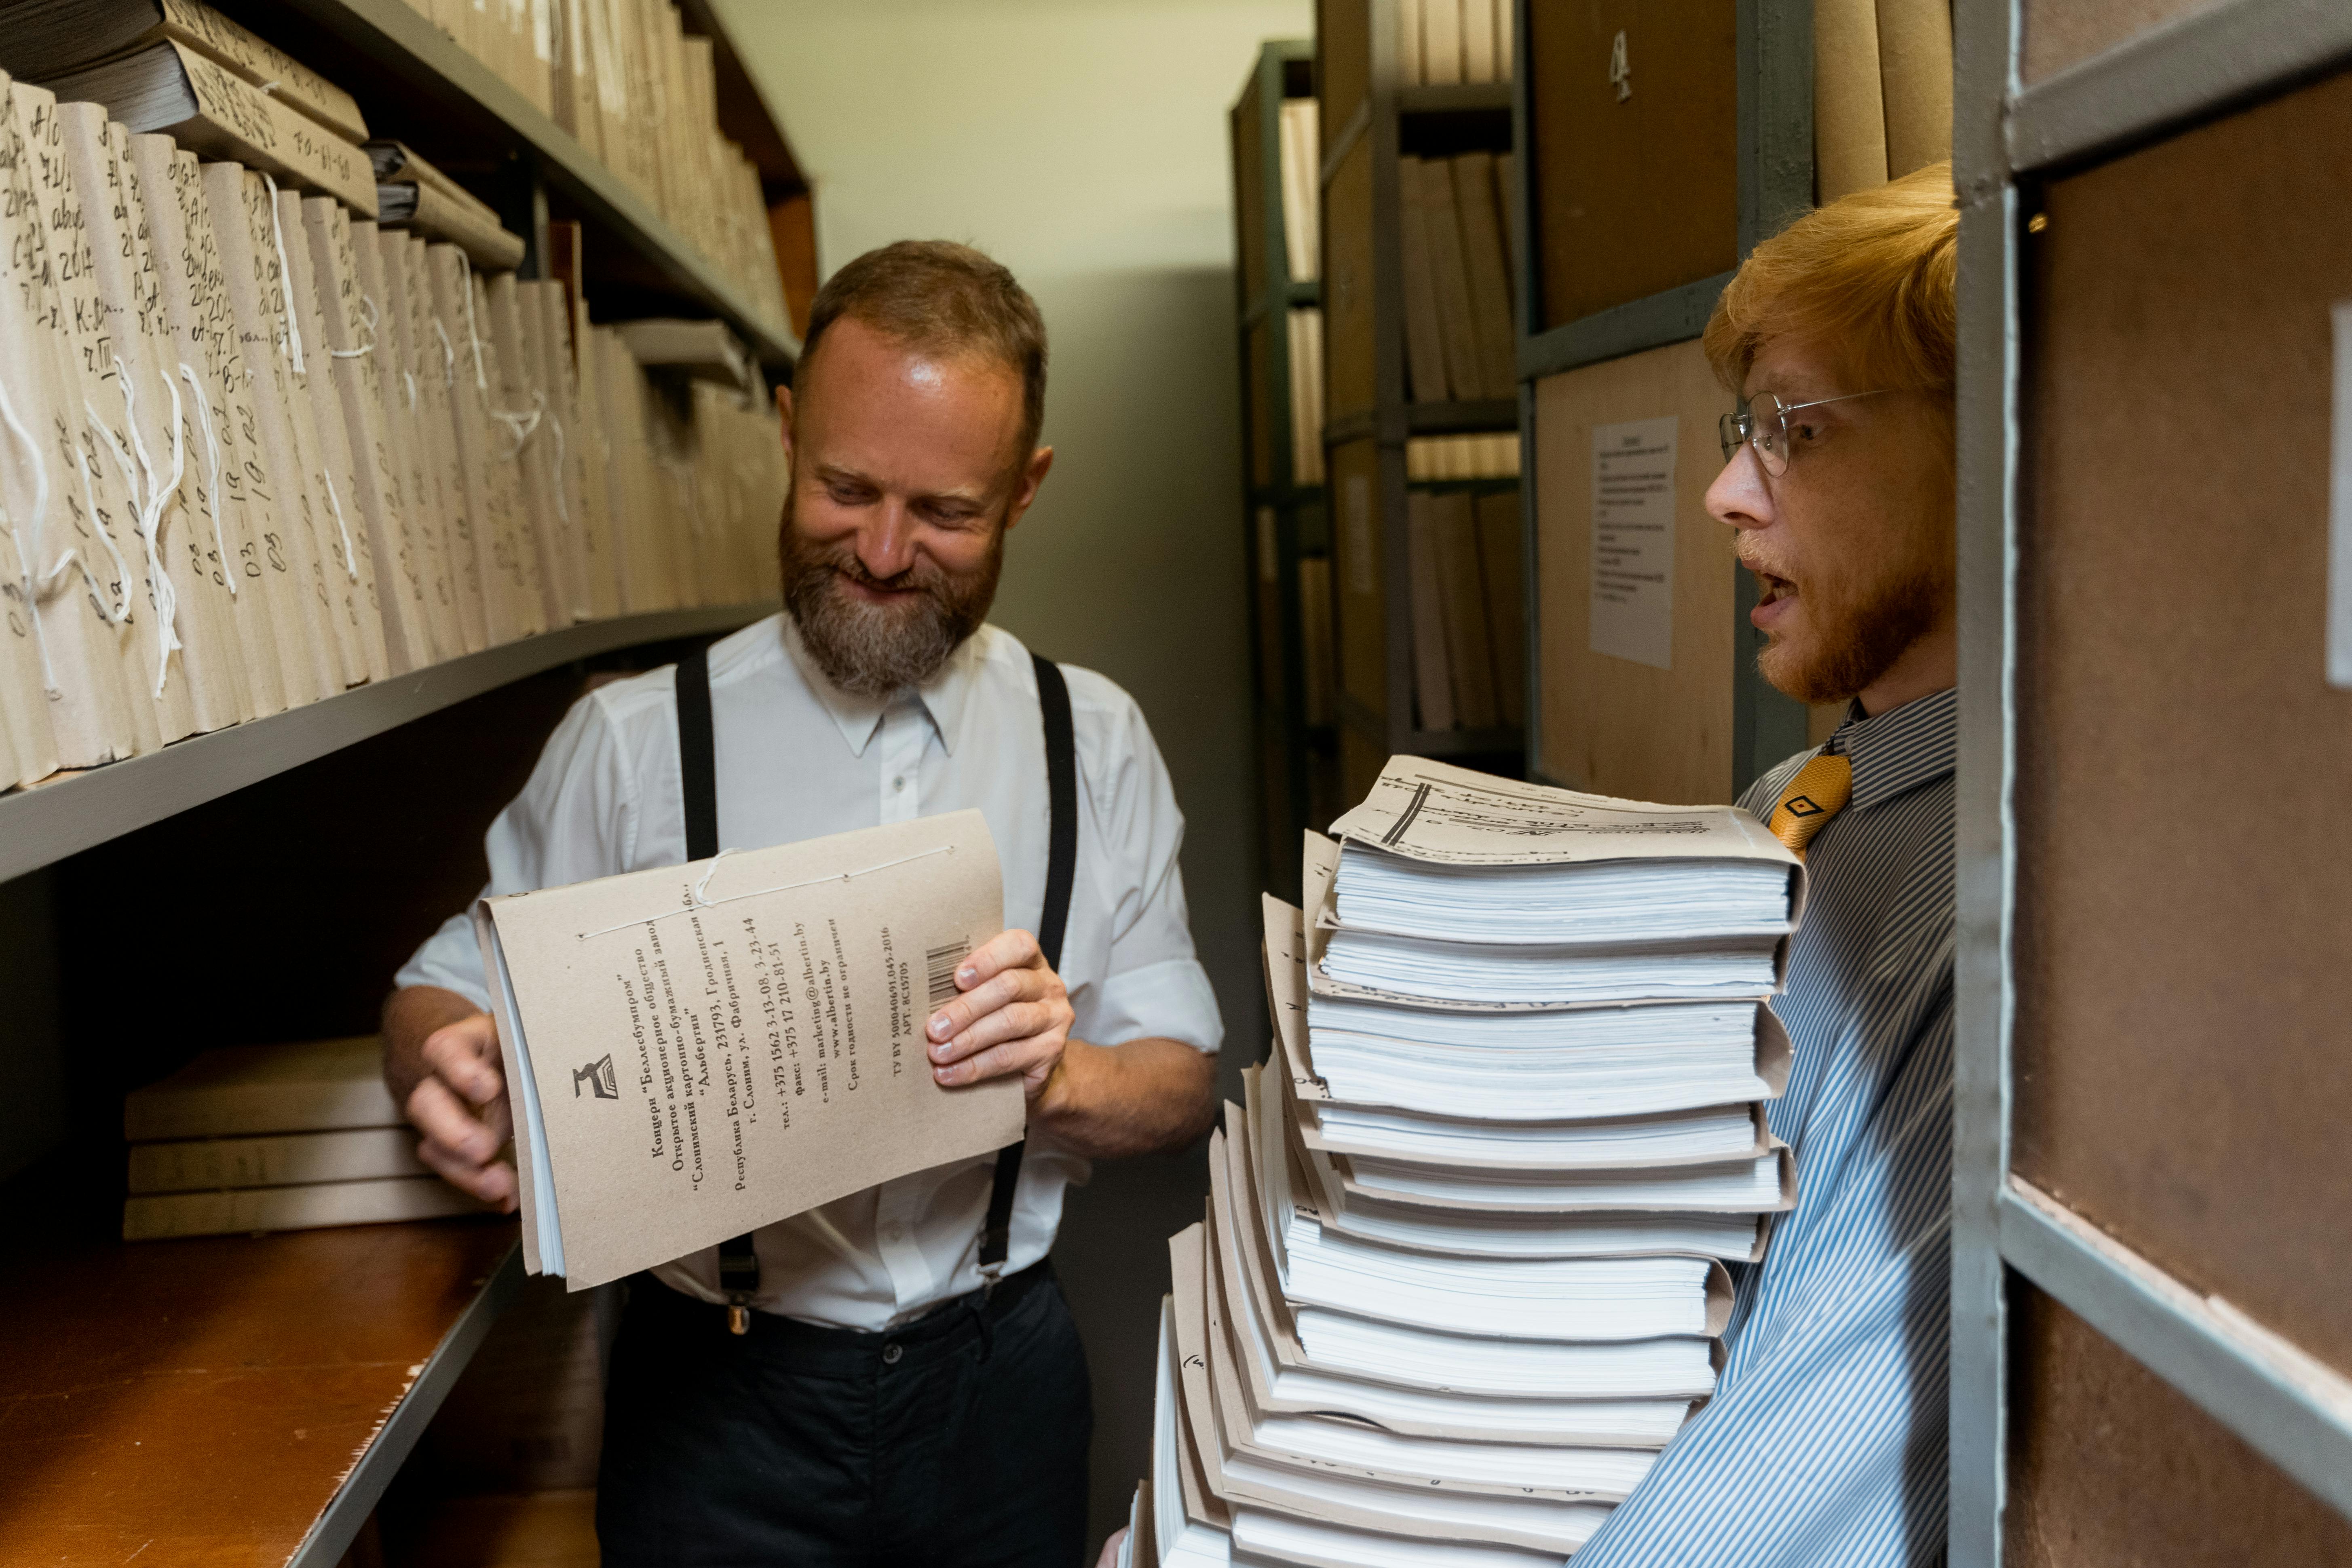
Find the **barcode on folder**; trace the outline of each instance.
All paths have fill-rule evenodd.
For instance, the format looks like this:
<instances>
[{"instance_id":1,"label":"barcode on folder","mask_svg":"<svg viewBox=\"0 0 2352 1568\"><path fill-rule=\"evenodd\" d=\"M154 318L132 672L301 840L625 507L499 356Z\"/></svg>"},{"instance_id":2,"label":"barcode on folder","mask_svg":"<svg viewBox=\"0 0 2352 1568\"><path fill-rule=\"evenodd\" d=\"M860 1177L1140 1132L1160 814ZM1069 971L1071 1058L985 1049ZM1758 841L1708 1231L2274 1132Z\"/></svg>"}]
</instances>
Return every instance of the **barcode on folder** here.
<instances>
[{"instance_id":1,"label":"barcode on folder","mask_svg":"<svg viewBox=\"0 0 2352 1568\"><path fill-rule=\"evenodd\" d=\"M960 961L969 950L968 942L957 942L945 946L931 949L927 951L927 971L929 985L929 1006L935 1008L956 996L955 971Z\"/></svg>"}]
</instances>

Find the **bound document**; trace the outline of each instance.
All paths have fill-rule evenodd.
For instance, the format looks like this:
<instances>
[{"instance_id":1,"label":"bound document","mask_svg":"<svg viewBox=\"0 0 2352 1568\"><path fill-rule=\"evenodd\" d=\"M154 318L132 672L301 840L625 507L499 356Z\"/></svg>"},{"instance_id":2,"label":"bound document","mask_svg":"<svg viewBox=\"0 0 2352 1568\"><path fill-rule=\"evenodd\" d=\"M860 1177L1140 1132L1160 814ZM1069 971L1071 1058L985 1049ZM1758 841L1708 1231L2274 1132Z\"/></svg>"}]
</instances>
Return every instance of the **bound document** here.
<instances>
[{"instance_id":1,"label":"bound document","mask_svg":"<svg viewBox=\"0 0 2352 1568\"><path fill-rule=\"evenodd\" d=\"M1022 1137L1026 1109L1017 1079L946 1089L931 1078L923 1029L932 1008L955 995L954 969L971 948L1003 929L1000 864L983 817L971 810L483 902L474 910L514 1114L527 1267L584 1289L678 1257L911 1172L986 1154Z\"/></svg>"}]
</instances>

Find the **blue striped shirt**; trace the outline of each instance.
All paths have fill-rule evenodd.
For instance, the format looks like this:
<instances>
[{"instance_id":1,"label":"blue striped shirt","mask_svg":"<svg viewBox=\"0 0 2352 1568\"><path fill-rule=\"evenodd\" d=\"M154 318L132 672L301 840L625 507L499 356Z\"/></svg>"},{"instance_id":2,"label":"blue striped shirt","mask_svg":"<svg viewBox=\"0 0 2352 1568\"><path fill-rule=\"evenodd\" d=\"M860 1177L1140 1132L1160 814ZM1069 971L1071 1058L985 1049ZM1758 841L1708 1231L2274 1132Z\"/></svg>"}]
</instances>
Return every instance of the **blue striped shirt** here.
<instances>
[{"instance_id":1,"label":"blue striped shirt","mask_svg":"<svg viewBox=\"0 0 2352 1568\"><path fill-rule=\"evenodd\" d=\"M1953 1005L1956 691L1946 690L1866 719L1850 715L1827 745L1852 757L1853 797L1809 847L1810 898L1777 1010L1791 1034L1795 1058L1786 1095L1768 1108L1770 1129L1795 1150L1800 1201L1775 1226L1764 1262L1735 1270L1738 1290L1718 1393L1575 1559L1575 1568L1662 1568L1672 1563L1760 1568L1906 1568L1939 1562L1945 1553ZM1748 791L1740 803L1762 817L1809 752L1780 764Z\"/></svg>"}]
</instances>

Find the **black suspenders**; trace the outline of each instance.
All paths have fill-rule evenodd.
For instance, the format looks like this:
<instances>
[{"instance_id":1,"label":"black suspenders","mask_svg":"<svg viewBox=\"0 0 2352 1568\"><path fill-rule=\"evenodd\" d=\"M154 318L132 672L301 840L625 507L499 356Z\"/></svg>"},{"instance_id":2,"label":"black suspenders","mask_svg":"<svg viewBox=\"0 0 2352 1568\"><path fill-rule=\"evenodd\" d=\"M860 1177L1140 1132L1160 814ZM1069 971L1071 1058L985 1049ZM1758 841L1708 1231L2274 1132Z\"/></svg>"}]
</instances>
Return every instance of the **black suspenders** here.
<instances>
[{"instance_id":1,"label":"black suspenders","mask_svg":"<svg viewBox=\"0 0 2352 1568\"><path fill-rule=\"evenodd\" d=\"M1075 876L1077 833L1076 777L1073 719L1066 682L1055 663L1033 654L1041 708L1049 784L1049 855L1045 902L1037 935L1045 963L1058 970ZM714 745L707 650L699 649L678 663L676 686L683 807L688 860L707 859L719 853ZM1007 1259L1011 1215L1025 1148L1025 1139L1000 1150L977 1258L985 1289L993 1291ZM749 1303L759 1288L760 1269L751 1233L720 1244L719 1282L728 1300L730 1328L738 1334L747 1331Z\"/></svg>"}]
</instances>

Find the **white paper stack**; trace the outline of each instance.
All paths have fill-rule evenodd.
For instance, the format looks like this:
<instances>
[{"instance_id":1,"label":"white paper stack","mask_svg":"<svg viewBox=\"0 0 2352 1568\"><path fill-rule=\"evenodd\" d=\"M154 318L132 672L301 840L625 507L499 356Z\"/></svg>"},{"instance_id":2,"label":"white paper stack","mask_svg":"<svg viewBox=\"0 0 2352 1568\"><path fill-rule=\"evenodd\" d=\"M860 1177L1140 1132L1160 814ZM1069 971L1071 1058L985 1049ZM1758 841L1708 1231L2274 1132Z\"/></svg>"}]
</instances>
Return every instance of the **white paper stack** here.
<instances>
[{"instance_id":1,"label":"white paper stack","mask_svg":"<svg viewBox=\"0 0 2352 1568\"><path fill-rule=\"evenodd\" d=\"M1306 910L1266 900L1265 956L1276 1038L1212 1144L1208 1216L1171 1240L1152 1476L1139 1494L1131 1561L1484 1567L1559 1562L1588 1540L1713 1389L1732 1291L1725 1263L1760 1258L1772 1215L1794 1205L1795 1171L1761 1115L1786 1083L1790 1045L1769 1008L1802 903L1801 863L1743 812L1609 800L1395 758L1364 803L1306 845Z\"/></svg>"}]
</instances>

